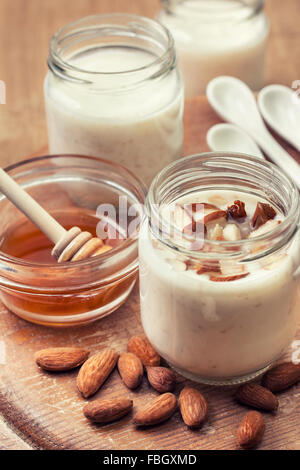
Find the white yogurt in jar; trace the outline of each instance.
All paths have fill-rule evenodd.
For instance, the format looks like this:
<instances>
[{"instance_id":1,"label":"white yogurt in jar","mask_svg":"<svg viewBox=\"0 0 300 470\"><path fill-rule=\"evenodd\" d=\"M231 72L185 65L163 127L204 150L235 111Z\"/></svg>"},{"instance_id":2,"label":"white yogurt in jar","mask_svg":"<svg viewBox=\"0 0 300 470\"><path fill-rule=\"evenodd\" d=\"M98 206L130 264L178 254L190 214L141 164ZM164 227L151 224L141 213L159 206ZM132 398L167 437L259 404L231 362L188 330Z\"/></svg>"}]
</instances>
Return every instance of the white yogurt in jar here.
<instances>
[{"instance_id":1,"label":"white yogurt in jar","mask_svg":"<svg viewBox=\"0 0 300 470\"><path fill-rule=\"evenodd\" d=\"M146 220L143 226L139 245L142 324L146 334L155 348L167 361L184 375L209 383L233 382L238 378L254 375L278 358L293 339L299 319L300 300L299 291L299 237L277 252L248 263L234 262L232 257L227 261L221 261L221 273L217 272L199 274L196 269L190 269L190 260L179 251L171 249L152 237ZM215 190L217 191L203 191L178 199L164 210L165 217L177 211L176 207L189 203L208 203L217 205L219 209L225 210L236 200L243 200L248 217L253 216L257 202L262 200L251 194ZM243 227L238 238L246 236L249 225L247 221L243 223L230 220L223 224L220 218L222 229L229 224ZM275 219L265 224L270 230L285 218L278 211ZM236 280L216 282L211 280L219 276L239 275ZM176 223L181 230L188 223L184 216L180 222L177 216ZM264 225L251 233L250 238L263 234Z\"/></svg>"},{"instance_id":2,"label":"white yogurt in jar","mask_svg":"<svg viewBox=\"0 0 300 470\"><path fill-rule=\"evenodd\" d=\"M269 27L265 16L262 11L253 9L260 4L260 0L254 0L248 3L229 0L188 0L178 1L170 0L168 9L160 13L159 20L170 30L174 37L179 56L179 64L184 80L186 97L190 97L203 94L209 81L218 75L229 75L234 76L246 82L252 89L257 90L263 86L264 76L264 62L266 43Z\"/></svg>"},{"instance_id":3,"label":"white yogurt in jar","mask_svg":"<svg viewBox=\"0 0 300 470\"><path fill-rule=\"evenodd\" d=\"M48 73L45 83L45 94L50 154L80 154L105 158L125 166L149 184L155 175L161 168L182 155L183 137L183 89L175 64L166 65L160 57L165 51L162 46L155 51L149 51L140 46L135 47L134 40L139 41L138 32L139 22L149 28L163 28L151 20L135 17L128 15L120 16L122 21L128 22L127 28L137 28L132 34L120 39L122 32L118 29L118 40L125 45L111 44L112 40L111 35L105 44L72 54L67 59L67 63L71 70L71 81L68 77L68 68L64 71L62 76L52 70ZM100 29L108 20L105 14L101 22L96 16L94 22ZM114 28L117 16L112 15L110 29ZM99 40L103 41L108 33L103 33ZM151 29L153 40L158 40ZM162 61L161 67L165 70L159 70L160 59ZM131 41L131 46L126 46L126 42ZM147 29L143 41L147 39Z\"/></svg>"}]
</instances>

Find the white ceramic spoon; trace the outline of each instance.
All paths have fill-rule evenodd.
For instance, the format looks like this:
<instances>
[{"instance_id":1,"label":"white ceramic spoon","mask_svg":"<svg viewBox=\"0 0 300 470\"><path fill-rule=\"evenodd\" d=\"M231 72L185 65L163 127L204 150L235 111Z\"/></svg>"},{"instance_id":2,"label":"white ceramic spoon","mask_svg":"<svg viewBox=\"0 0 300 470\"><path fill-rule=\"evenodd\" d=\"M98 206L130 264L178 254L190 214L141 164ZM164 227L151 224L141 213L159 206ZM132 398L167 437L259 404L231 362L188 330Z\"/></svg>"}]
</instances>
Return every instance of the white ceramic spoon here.
<instances>
[{"instance_id":1,"label":"white ceramic spoon","mask_svg":"<svg viewBox=\"0 0 300 470\"><path fill-rule=\"evenodd\" d=\"M244 131L240 128L232 124L223 123L221 124L217 124L211 127L207 133L207 143L211 150L217 152L219 151L236 152L244 153L259 157L260 158L264 158L262 153L252 138Z\"/></svg>"},{"instance_id":2,"label":"white ceramic spoon","mask_svg":"<svg viewBox=\"0 0 300 470\"><path fill-rule=\"evenodd\" d=\"M266 127L258 110L257 104L253 94L249 87L242 81L233 77L221 76L210 81L207 87L207 97L211 105L218 114L225 120L235 124L245 130L277 165L286 171L300 189L300 167L296 161L282 148L269 132Z\"/></svg>"},{"instance_id":3,"label":"white ceramic spoon","mask_svg":"<svg viewBox=\"0 0 300 470\"><path fill-rule=\"evenodd\" d=\"M282 85L270 85L261 90L258 95L258 103L260 111L264 119L267 123L272 128L299 151L300 151L300 99L294 90Z\"/></svg>"}]
</instances>

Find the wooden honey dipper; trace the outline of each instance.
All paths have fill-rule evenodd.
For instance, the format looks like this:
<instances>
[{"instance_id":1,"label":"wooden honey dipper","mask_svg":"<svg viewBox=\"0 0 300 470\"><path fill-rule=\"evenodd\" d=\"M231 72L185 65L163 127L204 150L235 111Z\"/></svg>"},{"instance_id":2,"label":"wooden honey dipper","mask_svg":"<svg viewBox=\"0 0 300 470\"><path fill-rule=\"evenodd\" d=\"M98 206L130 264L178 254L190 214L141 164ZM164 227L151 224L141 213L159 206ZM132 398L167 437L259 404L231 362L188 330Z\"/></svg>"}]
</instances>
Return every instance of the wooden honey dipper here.
<instances>
[{"instance_id":1,"label":"wooden honey dipper","mask_svg":"<svg viewBox=\"0 0 300 470\"><path fill-rule=\"evenodd\" d=\"M92 256L95 256L111 249L112 247L108 245L104 245L102 240L96 237L93 237L91 233L82 230L78 227L73 227L67 230L63 227L42 207L25 191L0 167L0 189L12 203L42 231L55 245L51 253L53 257L57 259L59 263L70 261L77 261L85 259Z\"/></svg>"}]
</instances>

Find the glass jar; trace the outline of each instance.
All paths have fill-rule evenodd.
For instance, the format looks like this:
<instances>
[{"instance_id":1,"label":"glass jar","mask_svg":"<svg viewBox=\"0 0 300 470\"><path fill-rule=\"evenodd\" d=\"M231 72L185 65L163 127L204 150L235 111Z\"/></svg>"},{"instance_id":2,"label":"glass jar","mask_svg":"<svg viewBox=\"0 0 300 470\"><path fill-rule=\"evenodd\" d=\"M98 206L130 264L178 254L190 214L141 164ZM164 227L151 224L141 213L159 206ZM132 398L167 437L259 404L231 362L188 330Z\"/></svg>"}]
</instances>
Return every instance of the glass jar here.
<instances>
[{"instance_id":1,"label":"glass jar","mask_svg":"<svg viewBox=\"0 0 300 470\"><path fill-rule=\"evenodd\" d=\"M35 227L5 196L1 195L0 199L1 221L0 262L0 297L5 306L15 314L28 321L49 326L62 327L85 324L103 317L115 310L127 299L136 281L138 266L137 237L133 230L123 239L115 237L113 248L100 255L80 261L65 263L57 263L51 256L52 243L45 238ZM117 224L121 215L119 201L123 196L123 227L132 220L126 206L137 205L138 213L141 217L146 190L142 184L132 173L120 166L98 158L79 156L46 156L24 161L6 168L7 172L56 219L67 229L76 226L89 231L95 236L99 233L102 210L101 204L105 204L105 208L115 208ZM49 262L41 262L43 250L49 248ZM36 249L35 245L39 246L40 251L35 251L36 258L28 257L28 253Z\"/></svg>"},{"instance_id":2,"label":"glass jar","mask_svg":"<svg viewBox=\"0 0 300 470\"><path fill-rule=\"evenodd\" d=\"M163 9L159 15L159 20L172 32L179 58L179 65L183 76L186 97L190 97L203 94L209 81L219 75L229 75L234 76L244 81L254 90L260 89L264 82L264 60L267 38L269 30L269 23L263 11L264 0L162 0Z\"/></svg>"},{"instance_id":3,"label":"glass jar","mask_svg":"<svg viewBox=\"0 0 300 470\"><path fill-rule=\"evenodd\" d=\"M299 290L300 262L299 218L299 194L294 184L283 172L270 163L243 154L208 153L185 158L173 163L159 173L151 185L146 201L147 216L142 225L139 244L141 309L142 322L147 337L162 357L181 374L196 381L211 384L230 384L243 382L260 374L281 356L294 337L299 320L300 304ZM210 191L212 195L209 201L219 205L227 191L240 200L256 199L272 205L282 217L283 221L275 221L249 238L227 241L222 238L207 240L200 246L186 245L186 240L179 237L174 223L166 215L165 208L185 197L192 199L198 195L197 203ZM209 276L202 268L209 265L208 271L227 272L227 276L222 274ZM222 270L218 271L217 266L221 266Z\"/></svg>"},{"instance_id":4,"label":"glass jar","mask_svg":"<svg viewBox=\"0 0 300 470\"><path fill-rule=\"evenodd\" d=\"M182 155L183 139L183 87L176 65L176 57L173 40L170 34L162 25L148 18L125 14L108 14L88 17L69 24L58 31L51 40L48 62L49 68L44 87L50 152L54 154L68 153L104 157L128 168L149 184L156 173L166 165Z\"/></svg>"}]
</instances>

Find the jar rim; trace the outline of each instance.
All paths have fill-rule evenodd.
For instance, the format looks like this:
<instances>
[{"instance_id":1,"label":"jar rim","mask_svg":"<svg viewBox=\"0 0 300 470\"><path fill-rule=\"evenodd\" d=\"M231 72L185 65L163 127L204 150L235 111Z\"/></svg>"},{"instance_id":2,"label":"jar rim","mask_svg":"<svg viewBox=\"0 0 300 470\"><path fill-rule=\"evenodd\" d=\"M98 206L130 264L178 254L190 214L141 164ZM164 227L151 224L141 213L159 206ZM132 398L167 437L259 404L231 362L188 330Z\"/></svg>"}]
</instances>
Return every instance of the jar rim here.
<instances>
[{"instance_id":1,"label":"jar rim","mask_svg":"<svg viewBox=\"0 0 300 470\"><path fill-rule=\"evenodd\" d=\"M207 0L194 0L194 5L188 5L190 0L161 0L162 5L166 12L170 14L176 14L176 6L186 3L187 14L199 15L208 13L212 13L204 8L208 5ZM265 0L235 0L231 3L236 3L236 10L243 8L249 8L249 14L242 18L245 22L250 19L254 16L262 11L264 7ZM228 18L230 22L232 19L231 15L233 11L220 11L220 5L218 5L219 13L218 19L226 19ZM224 5L228 4L227 0L222 0L224 3ZM219 4L221 0L218 0Z\"/></svg>"},{"instance_id":2,"label":"jar rim","mask_svg":"<svg viewBox=\"0 0 300 470\"><path fill-rule=\"evenodd\" d=\"M135 83L143 82L148 79L163 75L168 70L176 65L176 55L173 37L166 27L153 19L142 16L126 13L107 13L87 16L66 24L57 31L51 38L48 60L48 67L53 73L61 78L74 82L92 84L97 77L112 76L135 76ZM80 43L77 36L89 32L100 39L101 36L100 31L102 27L107 33L112 33L113 27L120 28L119 32L123 32L123 37L138 37L138 28L140 27L145 39L147 32L151 31L156 33L160 33L164 38L166 43L160 55L156 55L153 60L146 64L128 70L112 71L91 71L78 67L62 57L62 52L66 52L66 47L70 46L72 39L78 46ZM126 25L121 25L123 20ZM62 47L63 42L67 44ZM122 86L122 89L127 87ZM126 34L126 27L128 31Z\"/></svg>"},{"instance_id":3,"label":"jar rim","mask_svg":"<svg viewBox=\"0 0 300 470\"><path fill-rule=\"evenodd\" d=\"M295 184L284 170L280 169L272 163L250 155L236 152L205 152L188 156L171 163L160 172L158 174L152 182L146 200L146 214L149 220L149 226L152 232L153 236L169 248L178 250L185 255L196 258L215 258L217 254L220 258L222 251L216 251L208 252L189 250L175 243L170 238L164 237L161 228L165 224L160 210L159 193L162 189L164 184L169 186L177 180L177 184L182 179L187 178L187 171L183 168L186 164L191 166L197 161L201 160L201 164L204 166L214 162L224 168L224 163L233 164L237 167L243 163L250 165L250 168L257 168L260 172L289 186L289 191L291 202L291 206L288 213L282 222L273 229L261 235L252 238L234 241L212 240L205 240L205 244L213 249L225 248L229 251L223 257L235 255L237 258L244 257L243 261L252 261L272 253L280 248L290 241L299 227L300 203L299 193ZM263 248L262 250L251 255L253 247L258 243L270 241L270 239L276 240L272 248ZM176 227L172 222L168 224L173 234L179 231ZM247 246L246 252L241 249L238 252L236 247ZM150 227L153 221L155 226Z\"/></svg>"},{"instance_id":4,"label":"jar rim","mask_svg":"<svg viewBox=\"0 0 300 470\"><path fill-rule=\"evenodd\" d=\"M0 250L0 262L6 262L16 266L27 268L33 271L42 268L49 271L49 273L60 271L74 270L74 268L86 268L90 269L99 265L99 261L105 261L110 258L116 259L121 252L129 247L134 243L137 243L137 234L132 236L130 235L117 246L106 252L97 256L78 261L53 264L47 263L40 263L26 260L9 255ZM13 164L5 168L4 171L9 172L18 169L20 169L26 165L39 162L47 161L48 159L55 160L63 158L74 158L92 161L109 166L117 173L123 172L129 180L134 182L138 195L142 203L141 208L147 193L147 189L143 182L130 170L119 164L103 158L83 155L63 154L59 154L57 155L47 155L29 158ZM7 199L4 195L2 199ZM141 221L143 215L141 213Z\"/></svg>"}]
</instances>

